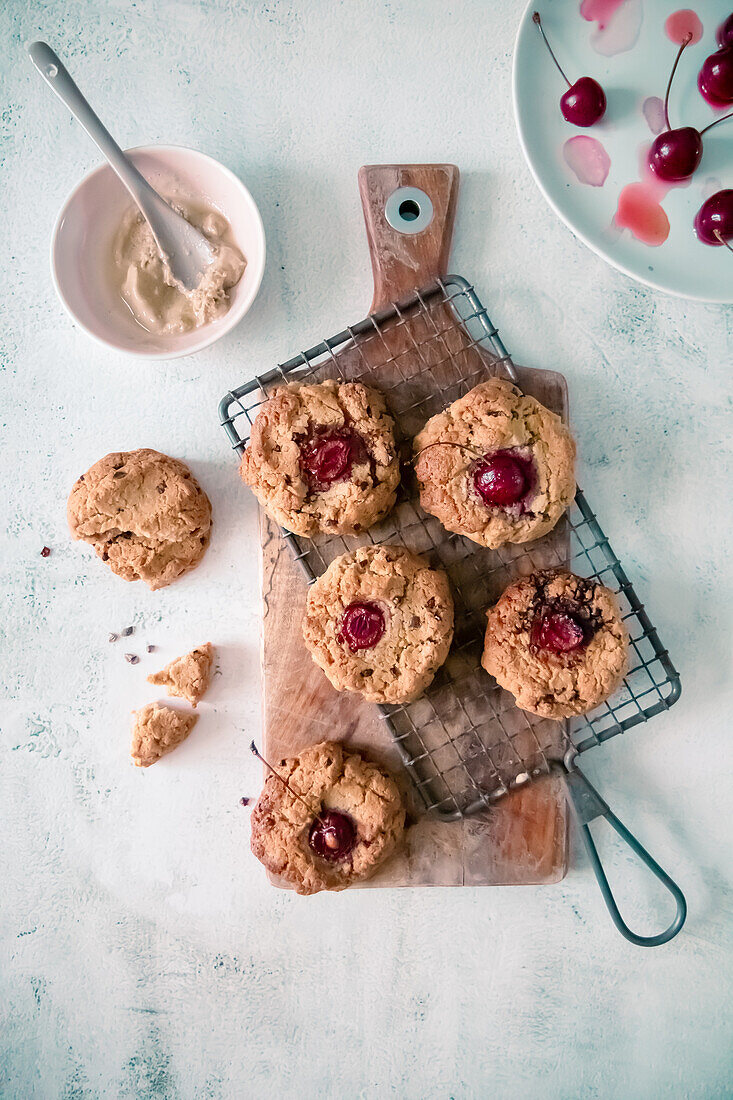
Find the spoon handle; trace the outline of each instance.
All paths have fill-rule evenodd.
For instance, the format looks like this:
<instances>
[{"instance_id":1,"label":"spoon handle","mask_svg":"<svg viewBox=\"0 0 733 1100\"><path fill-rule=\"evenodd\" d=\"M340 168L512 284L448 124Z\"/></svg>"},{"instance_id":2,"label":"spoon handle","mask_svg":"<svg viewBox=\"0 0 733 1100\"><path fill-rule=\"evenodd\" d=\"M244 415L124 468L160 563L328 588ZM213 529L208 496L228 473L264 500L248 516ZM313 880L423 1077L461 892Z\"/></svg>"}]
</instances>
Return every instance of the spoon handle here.
<instances>
[{"instance_id":1,"label":"spoon handle","mask_svg":"<svg viewBox=\"0 0 733 1100\"><path fill-rule=\"evenodd\" d=\"M147 181L126 156L89 104L57 55L45 42L38 41L28 45L28 52L32 62L45 81L93 140L137 203L144 202L153 190Z\"/></svg>"}]
</instances>

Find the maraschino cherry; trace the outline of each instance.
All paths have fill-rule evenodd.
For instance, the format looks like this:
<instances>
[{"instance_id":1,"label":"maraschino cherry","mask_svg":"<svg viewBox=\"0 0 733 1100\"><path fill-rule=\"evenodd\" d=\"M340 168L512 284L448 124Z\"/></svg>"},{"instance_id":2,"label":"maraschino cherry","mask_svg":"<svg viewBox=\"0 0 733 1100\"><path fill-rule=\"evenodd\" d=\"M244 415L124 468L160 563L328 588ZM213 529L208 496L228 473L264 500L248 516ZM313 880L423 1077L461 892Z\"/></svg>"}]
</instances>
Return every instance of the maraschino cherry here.
<instances>
[{"instance_id":1,"label":"maraschino cherry","mask_svg":"<svg viewBox=\"0 0 733 1100\"><path fill-rule=\"evenodd\" d=\"M716 32L716 41L720 47L733 46L733 13L727 17L727 18L718 28Z\"/></svg>"},{"instance_id":2,"label":"maraschino cherry","mask_svg":"<svg viewBox=\"0 0 733 1100\"><path fill-rule=\"evenodd\" d=\"M707 57L702 66L698 75L698 88L705 99L714 107L722 107L733 103L733 44L729 44L722 47L715 53Z\"/></svg>"},{"instance_id":3,"label":"maraschino cherry","mask_svg":"<svg viewBox=\"0 0 733 1100\"><path fill-rule=\"evenodd\" d=\"M605 94L600 84L591 77L583 76L572 85L558 62L546 36L539 12L535 11L532 17L558 70L568 85L568 89L560 98L560 107L563 117L572 124L582 127L592 126L602 118L605 112L607 103Z\"/></svg>"},{"instance_id":4,"label":"maraschino cherry","mask_svg":"<svg viewBox=\"0 0 733 1100\"><path fill-rule=\"evenodd\" d=\"M352 652L371 648L376 645L385 633L386 626L384 613L377 603L370 601L356 601L346 607L342 615L338 635L339 640L346 644Z\"/></svg>"},{"instance_id":5,"label":"maraschino cherry","mask_svg":"<svg viewBox=\"0 0 733 1100\"><path fill-rule=\"evenodd\" d=\"M566 611L547 611L534 620L531 632L531 641L534 646L555 653L562 653L571 652L581 647L585 641L585 632L583 626L573 615Z\"/></svg>"},{"instance_id":6,"label":"maraschino cherry","mask_svg":"<svg viewBox=\"0 0 733 1100\"><path fill-rule=\"evenodd\" d=\"M305 799L299 795L262 755L252 740L250 747L251 751L286 788L300 802L315 816L309 831L308 841L311 848L318 856L332 862L343 860L352 852L357 840L357 832L354 822L349 816L338 811L321 809L319 813L315 812Z\"/></svg>"},{"instance_id":7,"label":"maraschino cherry","mask_svg":"<svg viewBox=\"0 0 733 1100\"><path fill-rule=\"evenodd\" d=\"M724 189L710 196L699 209L695 218L694 225L697 236L703 243L713 246L724 246L733 251L729 242L733 240L733 189Z\"/></svg>"},{"instance_id":8,"label":"maraschino cherry","mask_svg":"<svg viewBox=\"0 0 733 1100\"><path fill-rule=\"evenodd\" d=\"M339 429L317 429L300 446L300 464L312 490L323 491L334 483L348 476L353 462L363 448L363 444L360 437L348 428Z\"/></svg>"},{"instance_id":9,"label":"maraschino cherry","mask_svg":"<svg viewBox=\"0 0 733 1100\"><path fill-rule=\"evenodd\" d=\"M666 129L656 137L651 146L648 159L649 167L657 177L667 182L678 182L688 178L694 174L702 158L703 148L702 135L730 115L715 121L701 131L689 126L672 129L670 125L668 109L671 86L681 55L692 40L692 34L688 34L682 42L675 59L667 86L664 103L664 114Z\"/></svg>"},{"instance_id":10,"label":"maraschino cherry","mask_svg":"<svg viewBox=\"0 0 733 1100\"><path fill-rule=\"evenodd\" d=\"M320 857L330 862L335 862L345 859L351 852L356 844L357 832L353 821L349 816L338 811L330 810L322 810L319 816L313 823L310 830L308 839L310 847Z\"/></svg>"},{"instance_id":11,"label":"maraschino cherry","mask_svg":"<svg viewBox=\"0 0 733 1100\"><path fill-rule=\"evenodd\" d=\"M499 451L482 459L476 466L473 473L473 487L486 505L509 507L519 502L526 494L529 488L526 465L520 458L506 451Z\"/></svg>"}]
</instances>

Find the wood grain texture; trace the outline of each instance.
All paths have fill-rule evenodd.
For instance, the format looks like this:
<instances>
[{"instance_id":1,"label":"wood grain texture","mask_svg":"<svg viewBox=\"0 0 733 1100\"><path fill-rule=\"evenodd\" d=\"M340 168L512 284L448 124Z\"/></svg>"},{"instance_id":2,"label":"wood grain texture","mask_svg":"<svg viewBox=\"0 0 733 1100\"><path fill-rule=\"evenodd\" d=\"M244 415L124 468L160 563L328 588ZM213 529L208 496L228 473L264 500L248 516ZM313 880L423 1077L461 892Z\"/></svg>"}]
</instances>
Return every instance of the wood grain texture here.
<instances>
[{"instance_id":1,"label":"wood grain texture","mask_svg":"<svg viewBox=\"0 0 733 1100\"><path fill-rule=\"evenodd\" d=\"M359 187L373 272L375 290L370 312L375 312L403 299L447 272L456 211L459 181L459 171L453 164L436 165L386 165L361 167L359 174ZM412 235L398 233L387 222L384 212L386 199L399 187L416 187L429 195L434 207L434 216L430 225L420 233Z\"/></svg>"},{"instance_id":2,"label":"wood grain texture","mask_svg":"<svg viewBox=\"0 0 733 1100\"><path fill-rule=\"evenodd\" d=\"M561 781L547 776L514 791L494 803L490 810L450 824L426 816L421 800L403 766L389 729L373 706L353 694L336 692L304 648L301 630L307 581L275 524L261 512L262 548L264 749L272 763L325 739L335 738L392 768L401 785L411 821L404 847L365 886L543 884L559 882L567 871L567 815ZM457 328L451 308L437 298L428 309L407 310L380 330L343 345L316 373L316 377L358 378L383 390L396 421L398 442L406 445L429 416L499 368L496 359ZM458 187L458 170L452 166L392 166L363 167L359 179L375 282L374 309L380 309L446 274ZM417 186L431 194L436 216L426 231L409 239L395 232L383 217L384 200L397 186ZM552 372L522 370L521 386L566 419L567 393L563 377ZM566 534L559 528L535 546L533 569L556 563L566 548ZM319 540L320 561L328 561L345 549L343 539ZM404 543L423 553L431 549L417 541L426 534L419 525L404 533ZM407 507L414 507L415 487L407 469L403 478ZM505 579L500 575L486 590L486 606L498 597ZM491 551L476 547L476 555L492 555ZM486 695L492 688L486 676Z\"/></svg>"}]
</instances>

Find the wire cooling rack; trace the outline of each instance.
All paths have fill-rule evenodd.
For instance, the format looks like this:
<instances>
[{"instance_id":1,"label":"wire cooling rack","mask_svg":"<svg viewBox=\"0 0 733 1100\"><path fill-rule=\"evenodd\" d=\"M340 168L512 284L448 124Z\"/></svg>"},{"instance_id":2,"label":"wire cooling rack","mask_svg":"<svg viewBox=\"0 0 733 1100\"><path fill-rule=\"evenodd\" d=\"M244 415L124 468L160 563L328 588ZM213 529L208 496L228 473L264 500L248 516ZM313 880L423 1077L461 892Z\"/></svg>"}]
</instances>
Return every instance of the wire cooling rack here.
<instances>
[{"instance_id":1,"label":"wire cooling rack","mask_svg":"<svg viewBox=\"0 0 733 1100\"><path fill-rule=\"evenodd\" d=\"M448 821L475 813L514 787L547 772L569 754L583 752L669 708L680 697L680 679L628 577L581 491L555 531L535 542L492 551L451 533L419 507L414 479L406 466L401 496L388 518L359 536L321 535L312 540L281 532L310 583L340 554L364 544L400 544L426 556L449 574L456 610L454 642L449 656L427 693L414 703L378 707L428 811ZM259 407L277 384L338 378L372 383L384 393L395 420L398 442L405 449L426 420L486 377L499 372L521 386L522 379L470 283L452 275L405 302L365 319L225 395L219 406L220 421L232 445L241 455ZM615 592L631 639L630 669L622 686L609 701L583 717L565 723L540 718L517 708L511 695L497 686L480 666L486 610L515 578L557 565L600 582Z\"/></svg>"}]
</instances>

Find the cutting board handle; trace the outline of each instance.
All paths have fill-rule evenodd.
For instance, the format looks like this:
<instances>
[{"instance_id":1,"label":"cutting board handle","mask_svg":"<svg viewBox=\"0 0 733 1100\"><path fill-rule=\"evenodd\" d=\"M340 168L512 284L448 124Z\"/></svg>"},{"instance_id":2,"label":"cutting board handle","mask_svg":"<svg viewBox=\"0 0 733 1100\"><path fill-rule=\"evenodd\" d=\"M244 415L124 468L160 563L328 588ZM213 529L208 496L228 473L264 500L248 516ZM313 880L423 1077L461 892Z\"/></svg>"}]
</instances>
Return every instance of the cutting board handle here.
<instances>
[{"instance_id":1,"label":"cutting board handle","mask_svg":"<svg viewBox=\"0 0 733 1100\"><path fill-rule=\"evenodd\" d=\"M372 165L362 167L359 172L359 187L366 227L374 280L374 296L370 312L376 312L410 296L416 290L447 274L455 218L459 178L459 169L452 164L423 165Z\"/></svg>"}]
</instances>

